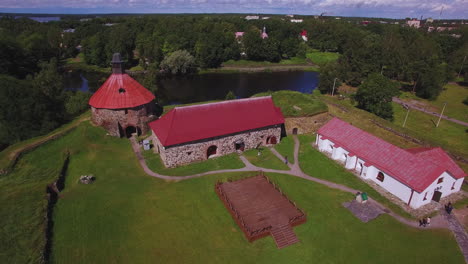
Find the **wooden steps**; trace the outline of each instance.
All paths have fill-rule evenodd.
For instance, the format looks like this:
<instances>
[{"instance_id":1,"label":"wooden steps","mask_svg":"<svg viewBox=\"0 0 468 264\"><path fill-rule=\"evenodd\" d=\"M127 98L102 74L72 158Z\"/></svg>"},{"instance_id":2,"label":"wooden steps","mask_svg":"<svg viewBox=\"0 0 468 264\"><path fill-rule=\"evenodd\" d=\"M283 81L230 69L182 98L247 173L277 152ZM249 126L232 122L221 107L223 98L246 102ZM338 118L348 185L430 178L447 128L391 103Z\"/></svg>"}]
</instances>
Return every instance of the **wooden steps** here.
<instances>
[{"instance_id":1,"label":"wooden steps","mask_svg":"<svg viewBox=\"0 0 468 264\"><path fill-rule=\"evenodd\" d=\"M273 227L270 233L274 239L277 246L280 249L299 242L299 241L292 228L290 225L285 225L281 226Z\"/></svg>"}]
</instances>

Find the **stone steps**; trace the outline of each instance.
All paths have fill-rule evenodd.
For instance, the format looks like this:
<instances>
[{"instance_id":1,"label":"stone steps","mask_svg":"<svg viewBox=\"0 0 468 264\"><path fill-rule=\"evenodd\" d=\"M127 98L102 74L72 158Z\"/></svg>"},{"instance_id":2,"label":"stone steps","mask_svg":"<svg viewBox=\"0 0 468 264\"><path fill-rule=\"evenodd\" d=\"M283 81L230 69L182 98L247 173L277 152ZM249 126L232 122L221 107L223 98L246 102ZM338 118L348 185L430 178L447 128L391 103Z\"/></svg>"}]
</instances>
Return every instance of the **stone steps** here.
<instances>
[{"instance_id":1,"label":"stone steps","mask_svg":"<svg viewBox=\"0 0 468 264\"><path fill-rule=\"evenodd\" d=\"M296 243L300 242L294 232L291 226L289 225L282 225L284 226L273 227L270 233L274 239L277 246L280 249Z\"/></svg>"}]
</instances>

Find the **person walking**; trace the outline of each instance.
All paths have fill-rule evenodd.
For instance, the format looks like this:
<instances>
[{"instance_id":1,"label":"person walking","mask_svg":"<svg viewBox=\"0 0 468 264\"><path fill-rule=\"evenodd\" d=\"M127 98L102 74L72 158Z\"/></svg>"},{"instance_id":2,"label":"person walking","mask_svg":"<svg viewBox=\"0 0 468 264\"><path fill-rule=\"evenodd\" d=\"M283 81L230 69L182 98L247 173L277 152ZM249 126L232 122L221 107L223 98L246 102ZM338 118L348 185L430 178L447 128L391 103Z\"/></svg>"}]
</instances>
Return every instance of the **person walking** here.
<instances>
[{"instance_id":1,"label":"person walking","mask_svg":"<svg viewBox=\"0 0 468 264\"><path fill-rule=\"evenodd\" d=\"M429 226L430 226L431 220L430 216L429 218L428 216L426 220L426 225Z\"/></svg>"},{"instance_id":2,"label":"person walking","mask_svg":"<svg viewBox=\"0 0 468 264\"><path fill-rule=\"evenodd\" d=\"M288 158L289 157L285 156L285 164L288 165Z\"/></svg>"}]
</instances>

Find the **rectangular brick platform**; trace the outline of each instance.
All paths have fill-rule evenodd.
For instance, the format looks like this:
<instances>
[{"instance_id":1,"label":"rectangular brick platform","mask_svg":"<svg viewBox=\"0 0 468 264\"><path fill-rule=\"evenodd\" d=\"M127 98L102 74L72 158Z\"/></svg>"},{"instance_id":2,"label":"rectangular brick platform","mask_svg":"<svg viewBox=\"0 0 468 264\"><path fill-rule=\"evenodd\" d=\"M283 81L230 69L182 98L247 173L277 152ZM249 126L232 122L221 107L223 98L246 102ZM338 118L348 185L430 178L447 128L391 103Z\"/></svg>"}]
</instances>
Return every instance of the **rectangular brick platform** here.
<instances>
[{"instance_id":1,"label":"rectangular brick platform","mask_svg":"<svg viewBox=\"0 0 468 264\"><path fill-rule=\"evenodd\" d=\"M218 195L236 222L244 233L247 239L251 242L257 239L270 235L274 238L279 249L295 243L299 242L291 227L304 223L306 220L306 214L291 201L287 197L278 187L265 176L260 175L235 181L219 182L215 183L215 190Z\"/></svg>"}]
</instances>

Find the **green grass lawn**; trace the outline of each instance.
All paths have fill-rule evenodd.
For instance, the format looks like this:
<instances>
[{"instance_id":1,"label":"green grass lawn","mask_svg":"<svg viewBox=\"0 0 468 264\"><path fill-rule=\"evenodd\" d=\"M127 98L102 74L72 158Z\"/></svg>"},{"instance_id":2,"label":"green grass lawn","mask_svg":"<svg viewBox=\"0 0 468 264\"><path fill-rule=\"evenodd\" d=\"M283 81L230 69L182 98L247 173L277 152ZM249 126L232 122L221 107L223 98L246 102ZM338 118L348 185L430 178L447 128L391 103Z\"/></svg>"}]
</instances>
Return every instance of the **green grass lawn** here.
<instances>
[{"instance_id":1,"label":"green grass lawn","mask_svg":"<svg viewBox=\"0 0 468 264\"><path fill-rule=\"evenodd\" d=\"M315 50L311 52L307 52L306 57L309 59L314 63L320 65L330 62L337 61L340 56L340 54L339 53L329 52L322 52Z\"/></svg>"},{"instance_id":2,"label":"green grass lawn","mask_svg":"<svg viewBox=\"0 0 468 264\"><path fill-rule=\"evenodd\" d=\"M444 89L441 93L436 100L432 101L423 99L416 96L409 92L403 92L400 96L400 98L405 99L409 99L416 100L431 106L435 107L438 113L440 113L443 107L445 102L447 102L447 105L444 111L444 115L466 122L468 122L468 105L463 104L463 100L468 97L468 87L455 84L446 84Z\"/></svg>"},{"instance_id":3,"label":"green grass lawn","mask_svg":"<svg viewBox=\"0 0 468 264\"><path fill-rule=\"evenodd\" d=\"M280 143L274 146L275 149L283 156L287 156L290 163L294 164L294 140L291 135L287 137L283 137L280 142Z\"/></svg>"},{"instance_id":4,"label":"green grass lawn","mask_svg":"<svg viewBox=\"0 0 468 264\"><path fill-rule=\"evenodd\" d=\"M290 91L282 90L283 91L269 92L265 92L256 94L251 97L271 95L276 106L281 108L282 113L286 117L310 116L327 111L327 105L317 98L315 94L306 94L294 91Z\"/></svg>"},{"instance_id":5,"label":"green grass lawn","mask_svg":"<svg viewBox=\"0 0 468 264\"><path fill-rule=\"evenodd\" d=\"M163 164L159 155L154 153L151 151L144 151L143 154L145 158L147 164L149 168L155 172L165 175L174 176L183 176L201 173L210 171L214 170L229 169L236 169L246 167L243 163L239 158L237 153L233 153L228 155L209 159L205 161L198 162L185 165L174 168L166 168Z\"/></svg>"},{"instance_id":6,"label":"green grass lawn","mask_svg":"<svg viewBox=\"0 0 468 264\"><path fill-rule=\"evenodd\" d=\"M262 155L258 156L258 152L256 149L252 149L244 152L245 157L254 165L260 167L272 169L285 170L289 170L289 167L285 164L283 160L280 160L277 156L273 154L269 148L265 147L263 147L260 152L261 154ZM289 159L292 159L292 156L290 156Z\"/></svg>"},{"instance_id":7,"label":"green grass lawn","mask_svg":"<svg viewBox=\"0 0 468 264\"><path fill-rule=\"evenodd\" d=\"M43 236L42 224L44 220L45 185L56 177L63 160L63 153L69 149L71 156L64 189L54 211L54 232L51 263L370 263L462 263L463 258L451 233L446 230L417 230L403 225L385 214L366 224L362 223L340 204L353 199L353 195L331 189L321 185L288 175L268 174L292 200L308 214L308 222L293 229L302 242L278 251L271 236L249 244L214 192L214 182L232 177L255 175L255 172L214 175L178 182L168 182L146 175L140 167L128 141L106 136L103 129L84 123L63 137L48 143L24 155L14 172L0 179L0 210L1 222L0 259L6 263L38 262ZM78 184L78 177L84 174L95 174L96 182L90 185ZM330 166L314 156L309 161L320 166ZM323 173L327 168L320 168L314 175Z\"/></svg>"}]
</instances>

